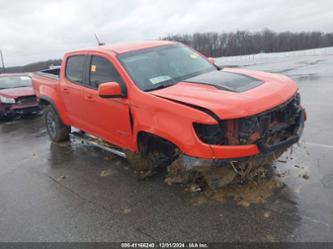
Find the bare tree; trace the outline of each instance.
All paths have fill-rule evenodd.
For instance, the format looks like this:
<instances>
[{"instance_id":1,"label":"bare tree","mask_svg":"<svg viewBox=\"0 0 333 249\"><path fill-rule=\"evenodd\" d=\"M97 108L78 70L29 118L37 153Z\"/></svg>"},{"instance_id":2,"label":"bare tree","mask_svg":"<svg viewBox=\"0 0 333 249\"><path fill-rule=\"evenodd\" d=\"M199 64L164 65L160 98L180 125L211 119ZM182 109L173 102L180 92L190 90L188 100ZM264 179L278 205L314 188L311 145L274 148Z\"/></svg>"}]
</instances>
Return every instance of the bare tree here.
<instances>
[{"instance_id":1,"label":"bare tree","mask_svg":"<svg viewBox=\"0 0 333 249\"><path fill-rule=\"evenodd\" d=\"M311 32L298 32L300 33L285 32L277 33L267 29L259 32L237 31L238 32L221 33L211 32L205 33L183 34L171 34L161 39L168 40L179 41L194 48L207 56L214 56L212 57L224 56L248 54L252 54L264 52L278 52L325 47L329 46L333 46L333 33Z\"/></svg>"}]
</instances>

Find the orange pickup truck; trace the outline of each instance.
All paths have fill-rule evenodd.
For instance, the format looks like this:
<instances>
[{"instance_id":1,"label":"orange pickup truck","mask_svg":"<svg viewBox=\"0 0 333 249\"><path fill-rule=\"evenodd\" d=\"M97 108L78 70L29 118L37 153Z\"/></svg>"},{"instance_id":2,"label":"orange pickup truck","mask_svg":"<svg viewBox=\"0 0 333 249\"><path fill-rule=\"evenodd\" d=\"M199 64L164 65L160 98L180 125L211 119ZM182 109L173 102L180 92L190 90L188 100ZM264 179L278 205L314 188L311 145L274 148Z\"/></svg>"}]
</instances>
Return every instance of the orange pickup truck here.
<instances>
[{"instance_id":1,"label":"orange pickup truck","mask_svg":"<svg viewBox=\"0 0 333 249\"><path fill-rule=\"evenodd\" d=\"M284 151L299 140L304 127L305 111L301 104L297 85L288 77L281 75L234 68L221 68L213 63L213 59L204 56L183 44L167 41L145 41L147 42L107 45L65 53L60 69L47 70L33 74L33 85L39 102L44 108L46 127L52 141L59 142L69 139L72 126L79 130L76 135L100 145L121 156L128 158L133 168L140 172L152 172L158 168L168 167L176 158L181 158L187 169L192 170L201 167L221 167L233 161L233 167L242 162L275 154L275 159Z\"/></svg>"}]
</instances>

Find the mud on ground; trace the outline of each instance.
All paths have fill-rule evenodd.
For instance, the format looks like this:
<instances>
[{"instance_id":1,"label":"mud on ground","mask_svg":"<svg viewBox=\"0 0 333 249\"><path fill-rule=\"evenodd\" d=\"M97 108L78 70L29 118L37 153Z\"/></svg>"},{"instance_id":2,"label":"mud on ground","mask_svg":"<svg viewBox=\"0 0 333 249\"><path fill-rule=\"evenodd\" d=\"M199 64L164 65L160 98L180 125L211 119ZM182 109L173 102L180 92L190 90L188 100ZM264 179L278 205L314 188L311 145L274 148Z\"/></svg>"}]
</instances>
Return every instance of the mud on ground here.
<instances>
[{"instance_id":1,"label":"mud on ground","mask_svg":"<svg viewBox=\"0 0 333 249\"><path fill-rule=\"evenodd\" d=\"M233 200L239 205L247 207L253 204L265 203L274 193L285 186L281 179L291 174L286 171L281 171L276 165L276 163L285 163L288 161L278 158L287 150L283 150L260 158L254 158L240 163L234 162L218 167L213 168L207 167L198 167L197 170L187 170L183 163L182 156L173 162L168 168L168 173L164 180L168 185L177 184L184 184L185 191L199 194L192 199L192 205L198 206L212 202L224 202L227 200ZM293 169L299 169L298 176L306 180L310 177L308 172L300 172L305 168L296 164ZM286 159L293 158L293 147L291 147L287 153Z\"/></svg>"}]
</instances>

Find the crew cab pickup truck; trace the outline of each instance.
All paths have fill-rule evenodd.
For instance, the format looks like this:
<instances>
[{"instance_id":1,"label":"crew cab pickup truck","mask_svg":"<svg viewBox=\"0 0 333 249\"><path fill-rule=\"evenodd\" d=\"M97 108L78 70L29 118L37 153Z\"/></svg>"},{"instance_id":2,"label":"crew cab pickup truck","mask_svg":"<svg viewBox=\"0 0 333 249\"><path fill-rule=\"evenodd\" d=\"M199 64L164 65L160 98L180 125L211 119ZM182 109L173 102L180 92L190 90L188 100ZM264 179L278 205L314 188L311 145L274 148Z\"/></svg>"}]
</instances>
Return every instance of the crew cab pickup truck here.
<instances>
[{"instance_id":1,"label":"crew cab pickup truck","mask_svg":"<svg viewBox=\"0 0 333 249\"><path fill-rule=\"evenodd\" d=\"M221 68L214 64L213 60L180 43L168 41L148 41L144 42L108 45L65 53L60 69L36 73L33 77L33 85L40 104L44 106L47 131L52 141L59 142L69 139L72 126L80 130L82 135L87 135L109 145L117 154L128 158L135 171L145 172L170 165L175 159L181 157L186 168L190 170L201 167L222 167L231 161L234 165L255 158L264 158L275 153L275 158L300 139L304 124L305 112L300 103L300 96L297 85L286 76L235 68Z\"/></svg>"}]
</instances>

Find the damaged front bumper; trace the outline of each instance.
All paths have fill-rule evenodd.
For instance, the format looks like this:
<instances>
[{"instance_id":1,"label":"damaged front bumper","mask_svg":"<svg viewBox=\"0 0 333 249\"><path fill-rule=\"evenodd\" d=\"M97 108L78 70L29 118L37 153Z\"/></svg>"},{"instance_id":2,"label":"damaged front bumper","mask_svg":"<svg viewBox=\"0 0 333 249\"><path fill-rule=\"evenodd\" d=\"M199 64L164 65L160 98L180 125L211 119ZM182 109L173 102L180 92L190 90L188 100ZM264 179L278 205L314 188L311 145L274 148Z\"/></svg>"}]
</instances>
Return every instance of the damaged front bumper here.
<instances>
[{"instance_id":1,"label":"damaged front bumper","mask_svg":"<svg viewBox=\"0 0 333 249\"><path fill-rule=\"evenodd\" d=\"M13 104L6 104L5 106L4 104L0 110L1 115L7 117L9 117L19 115L29 115L38 114L41 110L41 109L38 104L23 105Z\"/></svg>"},{"instance_id":2,"label":"damaged front bumper","mask_svg":"<svg viewBox=\"0 0 333 249\"><path fill-rule=\"evenodd\" d=\"M212 149L215 155L214 159L199 158L187 155L183 155L180 159L182 163L186 170L204 170L208 168L215 167L227 166L250 162L254 162L258 164L261 164L269 158L270 160L278 158L281 154L294 144L299 141L304 129L304 123L306 115L305 110L302 108L300 111L299 122L298 127L294 135L290 136L289 138L274 144L269 145L265 144L266 138L259 139L255 144L250 145L216 146L212 146ZM233 154L233 155L237 154L240 156L236 158L225 158L226 153ZM221 159L220 160L218 155L224 155L220 157L224 159Z\"/></svg>"}]
</instances>

